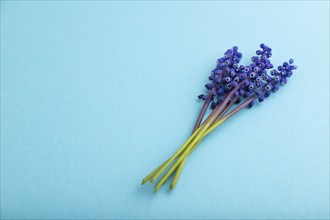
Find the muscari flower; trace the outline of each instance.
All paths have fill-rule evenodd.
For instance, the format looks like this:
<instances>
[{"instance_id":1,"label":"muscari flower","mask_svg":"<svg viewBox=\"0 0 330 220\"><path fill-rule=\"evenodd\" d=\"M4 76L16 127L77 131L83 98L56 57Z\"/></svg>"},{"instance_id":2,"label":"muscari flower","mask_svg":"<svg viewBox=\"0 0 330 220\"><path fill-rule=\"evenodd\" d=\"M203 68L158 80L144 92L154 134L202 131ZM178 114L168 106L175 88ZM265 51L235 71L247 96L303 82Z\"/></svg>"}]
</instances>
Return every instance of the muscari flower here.
<instances>
[{"instance_id":1,"label":"muscari flower","mask_svg":"<svg viewBox=\"0 0 330 220\"><path fill-rule=\"evenodd\" d=\"M170 189L174 189L181 173L184 165L187 158L207 135L224 122L246 107L251 109L257 101L261 103L273 93L279 90L280 86L287 84L288 78L292 76L293 70L297 70L297 66L293 65L295 60L291 59L275 69L269 58L272 56L272 49L265 44L261 44L260 49L256 51L256 55L251 58L252 63L246 66L238 64L242 58L242 54L238 51L238 47L235 46L225 52L223 57L217 60L217 64L215 69L211 71L209 78L210 82L205 85L208 93L199 95L198 98L204 101L202 109L197 120L192 134L189 138L176 153L142 180L142 185L148 181L152 182L158 178L160 174L164 172L166 168L170 166L169 170L165 174L156 185L155 191L157 191L172 174L175 174L171 184ZM202 121L209 106L213 110L203 122Z\"/></svg>"}]
</instances>

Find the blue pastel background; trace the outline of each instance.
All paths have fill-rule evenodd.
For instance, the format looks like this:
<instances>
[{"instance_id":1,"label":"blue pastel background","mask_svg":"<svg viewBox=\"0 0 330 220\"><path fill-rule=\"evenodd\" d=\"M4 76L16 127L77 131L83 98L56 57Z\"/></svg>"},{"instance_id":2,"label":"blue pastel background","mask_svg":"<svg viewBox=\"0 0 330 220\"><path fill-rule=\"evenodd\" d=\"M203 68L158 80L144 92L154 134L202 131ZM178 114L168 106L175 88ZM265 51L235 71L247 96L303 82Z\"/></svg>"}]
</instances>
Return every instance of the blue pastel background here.
<instances>
[{"instance_id":1,"label":"blue pastel background","mask_svg":"<svg viewBox=\"0 0 330 220\"><path fill-rule=\"evenodd\" d=\"M256 2L211 2L166 2L48 1L1 1L1 218L48 218L57 219L104 218L108 219L147 218L268 219L329 219L329 1ZM264 103L241 113L228 121L205 140L189 159L176 189L172 192L168 191L168 182L157 194L153 193L153 185L140 186L141 179L173 153L189 135L202 105L195 97L201 93L217 58L228 48L237 45L244 55L242 63L246 64L262 42L273 48L273 63L277 65L293 56L299 68L286 86Z\"/></svg>"}]
</instances>

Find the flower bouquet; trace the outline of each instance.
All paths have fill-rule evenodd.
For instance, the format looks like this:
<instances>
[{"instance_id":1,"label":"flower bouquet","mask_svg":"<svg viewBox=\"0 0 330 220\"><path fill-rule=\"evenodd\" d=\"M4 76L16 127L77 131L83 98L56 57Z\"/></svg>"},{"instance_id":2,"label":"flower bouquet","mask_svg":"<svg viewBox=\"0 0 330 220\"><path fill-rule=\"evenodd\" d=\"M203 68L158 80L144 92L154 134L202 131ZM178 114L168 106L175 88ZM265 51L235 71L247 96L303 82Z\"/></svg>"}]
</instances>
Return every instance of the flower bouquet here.
<instances>
[{"instance_id":1,"label":"flower bouquet","mask_svg":"<svg viewBox=\"0 0 330 220\"><path fill-rule=\"evenodd\" d=\"M251 58L252 63L246 66L239 65L242 55L236 46L227 50L222 58L218 59L216 67L211 73L209 77L210 82L205 85L208 93L199 95L198 98L204 102L203 106L198 117L192 133L185 143L168 159L162 164L149 174L142 180L142 185L149 181L151 183L155 181L162 173L165 173L155 187L155 193L173 174L174 177L170 186L171 190L175 188L186 161L189 156L209 133L240 111L246 107L251 108L257 101L262 102L272 94L279 90L279 88L287 83L287 79L292 76L292 71L298 68L293 63L293 59L291 59L275 69L269 59L272 55L272 49L264 44L260 44L261 50L256 50L256 55ZM205 115L209 106L212 110L209 115Z\"/></svg>"}]
</instances>

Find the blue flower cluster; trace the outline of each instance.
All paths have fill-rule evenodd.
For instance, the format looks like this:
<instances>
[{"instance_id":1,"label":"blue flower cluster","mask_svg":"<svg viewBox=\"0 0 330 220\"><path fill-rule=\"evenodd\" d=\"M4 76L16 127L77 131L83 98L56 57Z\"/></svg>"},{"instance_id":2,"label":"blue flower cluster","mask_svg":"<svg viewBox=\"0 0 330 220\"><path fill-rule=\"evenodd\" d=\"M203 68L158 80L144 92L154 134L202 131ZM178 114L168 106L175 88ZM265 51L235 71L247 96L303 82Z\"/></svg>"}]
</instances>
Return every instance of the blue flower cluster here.
<instances>
[{"instance_id":1,"label":"blue flower cluster","mask_svg":"<svg viewBox=\"0 0 330 220\"><path fill-rule=\"evenodd\" d=\"M272 49L264 44L260 45L261 50L256 50L256 55L251 58L252 63L249 66L239 65L239 63L242 58L242 53L238 52L238 47L234 46L232 49L228 49L222 58L218 59L216 68L211 73L209 80L211 81L204 86L209 90L208 94L202 94L198 96L199 99L211 101L211 108L213 109L224 101L229 92L235 88L236 90L231 98L231 101L236 100L236 103L239 103L241 99L253 96L260 102L262 102L274 92L275 92L279 89L280 85L285 85L287 82L287 78L291 76L293 70L297 69L297 67L293 65L294 60L290 58L289 62L284 62L282 66L279 66L276 71L269 59L272 55ZM248 107L252 107L255 102L251 102ZM272 69L269 75L267 70Z\"/></svg>"}]
</instances>

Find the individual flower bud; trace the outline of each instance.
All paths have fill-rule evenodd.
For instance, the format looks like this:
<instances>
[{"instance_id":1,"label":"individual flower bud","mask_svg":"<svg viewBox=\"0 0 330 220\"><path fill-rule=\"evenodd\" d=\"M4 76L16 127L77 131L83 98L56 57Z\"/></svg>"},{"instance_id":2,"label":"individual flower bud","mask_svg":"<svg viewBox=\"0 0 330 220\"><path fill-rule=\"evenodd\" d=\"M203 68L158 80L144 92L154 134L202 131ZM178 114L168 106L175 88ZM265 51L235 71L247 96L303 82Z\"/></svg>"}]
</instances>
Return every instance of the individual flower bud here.
<instances>
[{"instance_id":1,"label":"individual flower bud","mask_svg":"<svg viewBox=\"0 0 330 220\"><path fill-rule=\"evenodd\" d=\"M238 85L238 83L234 81L230 82L231 85L232 83L232 85L235 89Z\"/></svg>"},{"instance_id":2,"label":"individual flower bud","mask_svg":"<svg viewBox=\"0 0 330 220\"><path fill-rule=\"evenodd\" d=\"M198 96L198 99L205 100L209 97L208 96L203 94L202 94Z\"/></svg>"},{"instance_id":3,"label":"individual flower bud","mask_svg":"<svg viewBox=\"0 0 330 220\"><path fill-rule=\"evenodd\" d=\"M252 78L256 77L256 73L255 72L251 72L249 75L250 78Z\"/></svg>"},{"instance_id":4,"label":"individual flower bud","mask_svg":"<svg viewBox=\"0 0 330 220\"><path fill-rule=\"evenodd\" d=\"M244 71L245 69L245 72L250 72L251 71L251 67L250 66L246 66L248 67L245 67Z\"/></svg>"},{"instance_id":5,"label":"individual flower bud","mask_svg":"<svg viewBox=\"0 0 330 220\"><path fill-rule=\"evenodd\" d=\"M242 80L246 78L247 78L247 74L245 73L241 73L239 76L240 79Z\"/></svg>"},{"instance_id":6,"label":"individual flower bud","mask_svg":"<svg viewBox=\"0 0 330 220\"><path fill-rule=\"evenodd\" d=\"M270 71L271 76L272 75L276 75L278 73L277 70L274 69Z\"/></svg>"},{"instance_id":7,"label":"individual flower bud","mask_svg":"<svg viewBox=\"0 0 330 220\"><path fill-rule=\"evenodd\" d=\"M273 87L274 86L270 83L269 82L265 88L266 90L270 91Z\"/></svg>"},{"instance_id":8,"label":"individual flower bud","mask_svg":"<svg viewBox=\"0 0 330 220\"><path fill-rule=\"evenodd\" d=\"M260 88L261 87L265 84L262 82L256 82L256 87Z\"/></svg>"},{"instance_id":9,"label":"individual flower bud","mask_svg":"<svg viewBox=\"0 0 330 220\"><path fill-rule=\"evenodd\" d=\"M282 77L280 81L280 85L282 85L282 86L286 84L287 83L287 79L284 77Z\"/></svg>"},{"instance_id":10,"label":"individual flower bud","mask_svg":"<svg viewBox=\"0 0 330 220\"><path fill-rule=\"evenodd\" d=\"M226 59L225 64L227 65L229 65L233 62L229 59Z\"/></svg>"},{"instance_id":11,"label":"individual flower bud","mask_svg":"<svg viewBox=\"0 0 330 220\"><path fill-rule=\"evenodd\" d=\"M213 85L213 83L209 83L204 86L209 90L212 89Z\"/></svg>"},{"instance_id":12,"label":"individual flower bud","mask_svg":"<svg viewBox=\"0 0 330 220\"><path fill-rule=\"evenodd\" d=\"M259 96L258 100L259 102L263 102L265 98L264 95L260 95L262 96Z\"/></svg>"},{"instance_id":13,"label":"individual flower bud","mask_svg":"<svg viewBox=\"0 0 330 220\"><path fill-rule=\"evenodd\" d=\"M223 58L221 58L216 61L220 64L223 64L225 61L225 59Z\"/></svg>"},{"instance_id":14,"label":"individual flower bud","mask_svg":"<svg viewBox=\"0 0 330 220\"><path fill-rule=\"evenodd\" d=\"M221 88L219 88L216 93L218 95L222 95L224 92L225 91Z\"/></svg>"},{"instance_id":15,"label":"individual flower bud","mask_svg":"<svg viewBox=\"0 0 330 220\"><path fill-rule=\"evenodd\" d=\"M215 108L217 104L214 102L212 102L211 105L211 109L214 109Z\"/></svg>"},{"instance_id":16,"label":"individual flower bud","mask_svg":"<svg viewBox=\"0 0 330 220\"><path fill-rule=\"evenodd\" d=\"M264 69L265 68L265 64L261 62L261 63L258 64L258 65L260 69Z\"/></svg>"},{"instance_id":17,"label":"individual flower bud","mask_svg":"<svg viewBox=\"0 0 330 220\"><path fill-rule=\"evenodd\" d=\"M254 101L253 101L249 103L247 107L250 108L252 108L254 104Z\"/></svg>"},{"instance_id":18,"label":"individual flower bud","mask_svg":"<svg viewBox=\"0 0 330 220\"><path fill-rule=\"evenodd\" d=\"M271 91L267 90L264 94L265 98L269 97L271 93Z\"/></svg>"},{"instance_id":19,"label":"individual flower bud","mask_svg":"<svg viewBox=\"0 0 330 220\"><path fill-rule=\"evenodd\" d=\"M242 83L246 86L250 86L248 85L253 84L253 82L249 80L246 80Z\"/></svg>"},{"instance_id":20,"label":"individual flower bud","mask_svg":"<svg viewBox=\"0 0 330 220\"><path fill-rule=\"evenodd\" d=\"M245 94L245 90L244 89L240 89L239 91L240 95L244 95Z\"/></svg>"},{"instance_id":21,"label":"individual flower bud","mask_svg":"<svg viewBox=\"0 0 330 220\"><path fill-rule=\"evenodd\" d=\"M285 70L291 70L291 65L289 65L285 67Z\"/></svg>"},{"instance_id":22,"label":"individual flower bud","mask_svg":"<svg viewBox=\"0 0 330 220\"><path fill-rule=\"evenodd\" d=\"M224 80L224 82L228 83L233 80L232 79L231 77L230 77L226 77L222 80Z\"/></svg>"},{"instance_id":23,"label":"individual flower bud","mask_svg":"<svg viewBox=\"0 0 330 220\"><path fill-rule=\"evenodd\" d=\"M232 49L228 49L227 52L228 54L232 54L233 52L233 50Z\"/></svg>"},{"instance_id":24,"label":"individual flower bud","mask_svg":"<svg viewBox=\"0 0 330 220\"><path fill-rule=\"evenodd\" d=\"M272 77L271 77L267 75L263 78L263 79L268 82L271 82L272 81Z\"/></svg>"},{"instance_id":25,"label":"individual flower bud","mask_svg":"<svg viewBox=\"0 0 330 220\"><path fill-rule=\"evenodd\" d=\"M262 81L262 78L259 76L258 75L255 79L257 83L258 81L258 83Z\"/></svg>"},{"instance_id":26,"label":"individual flower bud","mask_svg":"<svg viewBox=\"0 0 330 220\"><path fill-rule=\"evenodd\" d=\"M273 85L273 87L272 91L274 92L278 91L279 87L279 84L277 83Z\"/></svg>"},{"instance_id":27,"label":"individual flower bud","mask_svg":"<svg viewBox=\"0 0 330 220\"><path fill-rule=\"evenodd\" d=\"M258 97L262 95L262 92L258 90L258 91L255 92L255 96Z\"/></svg>"},{"instance_id":28,"label":"individual flower bud","mask_svg":"<svg viewBox=\"0 0 330 220\"><path fill-rule=\"evenodd\" d=\"M281 80L281 76L280 75L276 75L274 78L275 81L280 81Z\"/></svg>"},{"instance_id":29,"label":"individual flower bud","mask_svg":"<svg viewBox=\"0 0 330 220\"><path fill-rule=\"evenodd\" d=\"M233 69L231 69L230 72L230 76L232 76L232 77L236 75L236 71Z\"/></svg>"},{"instance_id":30,"label":"individual flower bud","mask_svg":"<svg viewBox=\"0 0 330 220\"><path fill-rule=\"evenodd\" d=\"M226 87L227 87L228 90L232 90L230 89L237 87L238 84L236 82L232 81L233 82L228 83Z\"/></svg>"},{"instance_id":31,"label":"individual flower bud","mask_svg":"<svg viewBox=\"0 0 330 220\"><path fill-rule=\"evenodd\" d=\"M253 56L251 59L252 62L257 62L259 60L258 56Z\"/></svg>"}]
</instances>

